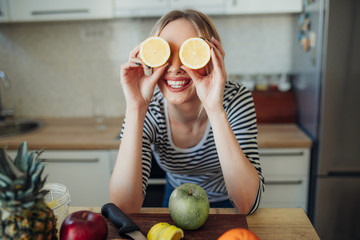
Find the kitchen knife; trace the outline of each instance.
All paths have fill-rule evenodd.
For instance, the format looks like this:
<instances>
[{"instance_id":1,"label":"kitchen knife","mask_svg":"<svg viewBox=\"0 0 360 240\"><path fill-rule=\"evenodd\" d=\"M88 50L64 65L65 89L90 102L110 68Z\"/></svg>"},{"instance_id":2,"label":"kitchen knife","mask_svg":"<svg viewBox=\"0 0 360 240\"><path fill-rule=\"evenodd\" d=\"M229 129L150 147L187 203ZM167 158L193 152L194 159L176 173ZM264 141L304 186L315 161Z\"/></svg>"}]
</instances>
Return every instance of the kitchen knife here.
<instances>
[{"instance_id":1,"label":"kitchen knife","mask_svg":"<svg viewBox=\"0 0 360 240\"><path fill-rule=\"evenodd\" d=\"M135 223L113 203L107 203L101 208L101 212L103 216L109 218L110 221L118 228L119 228L119 235L127 235L136 240L147 240L147 239L140 231L140 230L139 226Z\"/></svg>"}]
</instances>

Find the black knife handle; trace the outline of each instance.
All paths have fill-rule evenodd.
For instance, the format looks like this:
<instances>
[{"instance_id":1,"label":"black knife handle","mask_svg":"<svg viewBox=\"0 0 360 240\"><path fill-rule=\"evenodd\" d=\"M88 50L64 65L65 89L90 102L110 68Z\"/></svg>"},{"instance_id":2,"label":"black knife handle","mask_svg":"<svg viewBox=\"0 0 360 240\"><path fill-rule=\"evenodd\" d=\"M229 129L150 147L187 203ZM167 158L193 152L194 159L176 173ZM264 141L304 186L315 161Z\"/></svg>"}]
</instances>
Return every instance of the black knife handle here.
<instances>
[{"instance_id":1,"label":"black knife handle","mask_svg":"<svg viewBox=\"0 0 360 240\"><path fill-rule=\"evenodd\" d=\"M132 221L126 214L122 212L120 208L118 208L115 204L111 203L106 203L108 204L103 205L101 209L101 211L102 215L108 218L115 226L119 228L119 234L122 235L130 232L139 231L140 229L137 224Z\"/></svg>"}]
</instances>

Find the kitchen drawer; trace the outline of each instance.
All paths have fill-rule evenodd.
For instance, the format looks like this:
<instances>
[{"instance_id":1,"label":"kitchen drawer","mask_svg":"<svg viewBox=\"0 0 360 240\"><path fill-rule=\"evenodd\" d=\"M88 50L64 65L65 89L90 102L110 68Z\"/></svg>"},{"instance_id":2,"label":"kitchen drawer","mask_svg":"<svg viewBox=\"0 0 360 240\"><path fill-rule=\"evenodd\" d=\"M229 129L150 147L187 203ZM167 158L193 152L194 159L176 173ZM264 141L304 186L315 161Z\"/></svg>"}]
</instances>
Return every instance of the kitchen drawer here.
<instances>
[{"instance_id":1,"label":"kitchen drawer","mask_svg":"<svg viewBox=\"0 0 360 240\"><path fill-rule=\"evenodd\" d=\"M109 201L108 194L108 189L110 177L110 156L109 151L104 150L92 151L56 151L46 150L40 155L40 159L45 163L44 176L48 175L47 182L54 182L66 185L69 190L71 198L71 206L100 206ZM14 158L17 152L11 151L10 154Z\"/></svg>"},{"instance_id":2,"label":"kitchen drawer","mask_svg":"<svg viewBox=\"0 0 360 240\"><path fill-rule=\"evenodd\" d=\"M279 148L277 149L259 149L260 160L264 176L292 175L300 174L301 175L307 175L309 170L309 149L303 148L291 148L289 149Z\"/></svg>"},{"instance_id":3,"label":"kitchen drawer","mask_svg":"<svg viewBox=\"0 0 360 240\"><path fill-rule=\"evenodd\" d=\"M299 13L302 11L302 7L303 3L302 0L225 0L226 4L226 14L258 14L279 13Z\"/></svg>"},{"instance_id":4,"label":"kitchen drawer","mask_svg":"<svg viewBox=\"0 0 360 240\"><path fill-rule=\"evenodd\" d=\"M259 208L301 208L305 210L306 211L307 206L307 202L272 202L261 202ZM279 207L280 206L282 207Z\"/></svg>"},{"instance_id":5,"label":"kitchen drawer","mask_svg":"<svg viewBox=\"0 0 360 240\"><path fill-rule=\"evenodd\" d=\"M260 207L300 207L307 211L308 193L309 185L310 150L306 148L280 148L276 149L259 149L261 163L263 175L265 179L265 191L263 194Z\"/></svg>"},{"instance_id":6,"label":"kitchen drawer","mask_svg":"<svg viewBox=\"0 0 360 240\"><path fill-rule=\"evenodd\" d=\"M307 176L298 176L294 175L288 177L280 176L276 178L272 177L273 178L265 178L265 182L266 186L265 192L263 193L262 200L264 202L292 202L294 203L299 201L304 202L308 201L307 200L308 180Z\"/></svg>"},{"instance_id":7,"label":"kitchen drawer","mask_svg":"<svg viewBox=\"0 0 360 240\"><path fill-rule=\"evenodd\" d=\"M65 0L61 1L53 0L15 0L17 1L10 1L11 21L15 22L22 21L44 21L67 20L90 19L107 19L113 17L112 8L112 0Z\"/></svg>"}]
</instances>

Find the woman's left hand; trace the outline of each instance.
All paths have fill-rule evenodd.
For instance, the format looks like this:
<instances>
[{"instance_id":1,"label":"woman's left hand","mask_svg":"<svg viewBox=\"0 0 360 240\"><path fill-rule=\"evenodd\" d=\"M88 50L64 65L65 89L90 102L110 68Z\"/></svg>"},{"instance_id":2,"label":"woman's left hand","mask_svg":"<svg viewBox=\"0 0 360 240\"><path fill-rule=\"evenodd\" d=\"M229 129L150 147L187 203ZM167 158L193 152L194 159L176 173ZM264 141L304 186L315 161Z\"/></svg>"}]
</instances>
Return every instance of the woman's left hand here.
<instances>
[{"instance_id":1,"label":"woman's left hand","mask_svg":"<svg viewBox=\"0 0 360 240\"><path fill-rule=\"evenodd\" d=\"M225 53L219 41L212 36L211 42L207 41L211 48L211 59L213 66L213 70L205 76L201 75L198 71L182 66L183 69L189 74L193 81L195 85L197 94L203 105L206 111L216 111L223 110L223 99L224 89L227 77L225 67L224 61Z\"/></svg>"}]
</instances>

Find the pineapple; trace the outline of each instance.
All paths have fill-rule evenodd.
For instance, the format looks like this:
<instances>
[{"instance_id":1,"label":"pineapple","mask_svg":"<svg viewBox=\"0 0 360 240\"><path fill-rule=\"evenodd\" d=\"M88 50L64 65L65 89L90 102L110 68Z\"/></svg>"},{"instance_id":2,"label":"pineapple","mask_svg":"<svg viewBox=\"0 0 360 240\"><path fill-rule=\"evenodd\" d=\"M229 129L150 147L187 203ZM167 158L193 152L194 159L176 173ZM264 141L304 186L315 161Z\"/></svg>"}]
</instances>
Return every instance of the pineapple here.
<instances>
[{"instance_id":1,"label":"pineapple","mask_svg":"<svg viewBox=\"0 0 360 240\"><path fill-rule=\"evenodd\" d=\"M23 142L19 147L16 157L14 161L7 155L6 150L0 148L0 240L21 239L48 239L50 240L57 239L56 218L52 210L48 207L44 201L44 197L48 192L42 189L46 179L41 176L45 165L39 161L39 152L34 152L28 153L27 143Z\"/></svg>"}]
</instances>

